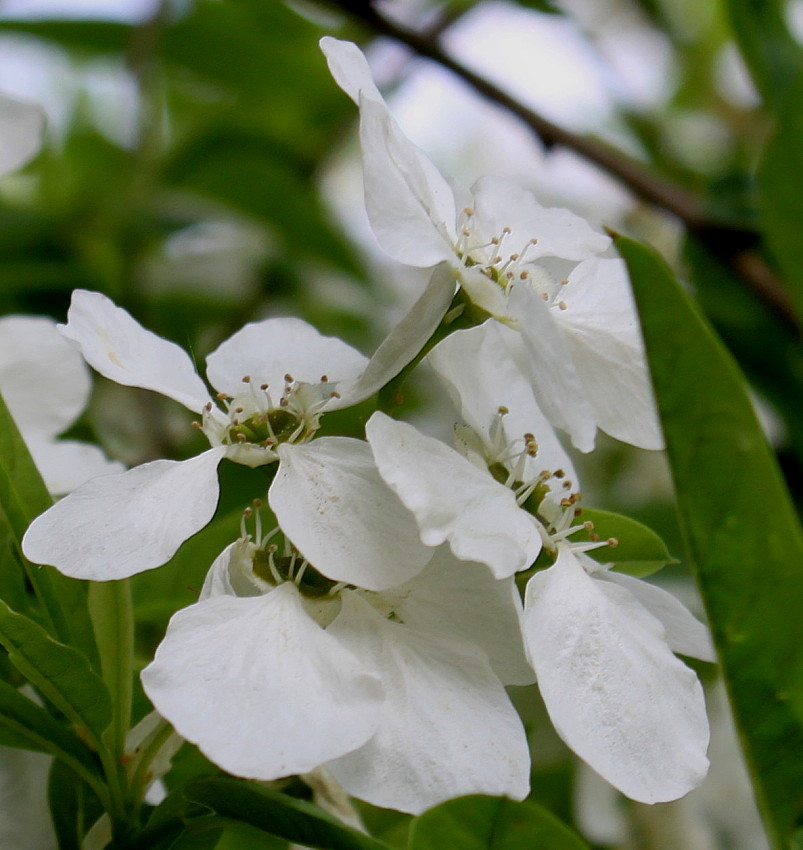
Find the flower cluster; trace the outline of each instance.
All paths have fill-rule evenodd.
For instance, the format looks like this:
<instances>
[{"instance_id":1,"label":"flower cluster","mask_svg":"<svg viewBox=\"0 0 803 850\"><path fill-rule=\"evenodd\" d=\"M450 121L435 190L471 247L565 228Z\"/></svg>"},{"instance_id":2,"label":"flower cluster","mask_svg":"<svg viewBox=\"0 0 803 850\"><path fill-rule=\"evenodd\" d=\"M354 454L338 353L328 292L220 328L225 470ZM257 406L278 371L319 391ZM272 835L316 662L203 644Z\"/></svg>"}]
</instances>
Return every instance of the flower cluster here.
<instances>
[{"instance_id":1,"label":"flower cluster","mask_svg":"<svg viewBox=\"0 0 803 850\"><path fill-rule=\"evenodd\" d=\"M154 659L141 673L144 690L162 716L223 769L240 776L268 781L323 766L350 794L375 804L415 813L452 796L477 792L524 798L530 789L527 737L504 687L536 682L558 734L593 769L631 798L649 803L675 799L699 784L707 769L708 728L701 684L676 653L713 661L707 630L669 593L593 559L588 552L608 546L581 516L578 474L553 428L563 429L581 452L593 449L597 428L644 449L663 445L638 326L623 263L609 254L610 240L568 211L544 208L528 193L504 180L484 177L468 191L451 185L402 133L373 83L365 59L354 45L327 38L321 44L336 80L359 106L367 211L380 245L399 262L434 269L424 293L370 359L294 317L247 324L207 357L206 384L183 349L149 332L102 294L77 290L61 333L100 374L121 384L156 391L188 408L211 447L186 461L157 460L127 471L93 477L33 522L22 545L28 558L84 580L121 579L166 563L182 543L212 519L219 498L217 467L222 460L269 470L266 504L246 509L240 536L213 563L197 602L175 614ZM365 424L365 439L317 434L327 413L368 399L423 354L459 411L454 448L377 409Z\"/></svg>"}]
</instances>

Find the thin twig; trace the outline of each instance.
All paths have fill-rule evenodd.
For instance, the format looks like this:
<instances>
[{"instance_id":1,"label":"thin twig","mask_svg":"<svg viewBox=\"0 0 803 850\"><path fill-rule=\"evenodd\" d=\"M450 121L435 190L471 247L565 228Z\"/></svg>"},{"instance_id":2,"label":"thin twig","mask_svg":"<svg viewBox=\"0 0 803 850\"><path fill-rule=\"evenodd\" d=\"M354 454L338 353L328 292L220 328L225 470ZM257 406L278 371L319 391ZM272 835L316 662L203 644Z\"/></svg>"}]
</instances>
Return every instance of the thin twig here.
<instances>
[{"instance_id":1,"label":"thin twig","mask_svg":"<svg viewBox=\"0 0 803 850\"><path fill-rule=\"evenodd\" d=\"M387 36L408 46L418 55L429 59L454 73L481 95L513 113L549 147L558 145L571 150L619 180L636 196L675 215L711 252L724 262L777 317L798 336L801 332L791 297L756 248L760 238L756 232L724 225L709 215L697 197L683 188L659 176L613 147L596 139L576 135L525 106L506 92L461 64L443 51L437 37L417 33L390 20L379 13L365 0L328 0L334 5L361 21L376 34Z\"/></svg>"}]
</instances>

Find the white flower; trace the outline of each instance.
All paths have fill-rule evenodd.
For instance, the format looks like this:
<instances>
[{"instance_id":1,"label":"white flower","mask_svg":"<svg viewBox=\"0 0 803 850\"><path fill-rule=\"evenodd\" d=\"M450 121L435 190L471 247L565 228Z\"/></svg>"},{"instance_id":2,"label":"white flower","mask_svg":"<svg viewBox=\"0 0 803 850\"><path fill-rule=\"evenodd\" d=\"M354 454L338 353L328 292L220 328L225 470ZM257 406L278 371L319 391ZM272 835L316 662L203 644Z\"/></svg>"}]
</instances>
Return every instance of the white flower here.
<instances>
[{"instance_id":1,"label":"white flower","mask_svg":"<svg viewBox=\"0 0 803 850\"><path fill-rule=\"evenodd\" d=\"M142 673L144 689L160 713L216 763L235 775L264 780L305 772L322 765L351 794L377 805L417 813L450 797L471 793L504 794L521 799L529 792L529 759L523 729L502 684L532 682L518 624L519 601L511 580L495 581L483 566L456 561L447 550L438 550L425 570L410 581L375 592L331 579L326 555L313 566L291 545L278 546L257 536L255 544L245 537L226 549L211 568L198 602L174 615L153 662ZM363 532L393 547L385 530L366 527Z\"/></svg>"},{"instance_id":2,"label":"white flower","mask_svg":"<svg viewBox=\"0 0 803 850\"><path fill-rule=\"evenodd\" d=\"M217 466L223 457L253 467L281 460L283 469L274 487L287 480L290 468L307 472L316 450L301 445L315 434L322 412L356 402L373 393L405 365L435 328L417 313L422 310L431 315L430 302L451 298L451 282L439 283L436 276L432 286L370 360L338 339L323 336L299 318L275 318L246 325L207 357L207 375L218 394L214 401L185 351L144 329L130 315L101 294L76 290L62 334L74 343L96 371L119 383L158 391L202 416L197 426L208 437L212 448L186 461L156 460L120 474L94 478L34 521L22 544L27 557L36 563L50 563L66 575L95 580L119 579L166 563L184 541L212 519L218 499ZM272 506L281 514L280 497L272 496ZM406 558L420 569L425 560ZM338 496L339 478L331 491ZM326 532L336 534L338 529L329 525Z\"/></svg>"},{"instance_id":3,"label":"white flower","mask_svg":"<svg viewBox=\"0 0 803 850\"><path fill-rule=\"evenodd\" d=\"M31 104L21 102L4 95L0 95L0 177L21 167L36 154L40 147L44 130L44 116L40 108Z\"/></svg>"},{"instance_id":4,"label":"white flower","mask_svg":"<svg viewBox=\"0 0 803 850\"><path fill-rule=\"evenodd\" d=\"M68 493L95 476L122 471L122 463L109 461L97 446L73 440L56 440L57 435L73 424L88 402L91 390L89 371L80 354L59 334L55 322L43 317L23 316L8 316L0 319L0 391L50 492L55 496Z\"/></svg>"},{"instance_id":5,"label":"white flower","mask_svg":"<svg viewBox=\"0 0 803 850\"><path fill-rule=\"evenodd\" d=\"M480 371L500 368L493 355L499 343L496 326L482 326L446 338L430 355L431 363L444 378L461 412L474 429L459 430L465 456L378 413L365 428L381 475L416 518L423 543L437 544L447 539L455 556L486 563L497 577L530 567L543 544L556 563L535 573L527 585L522 623L528 651L547 710L556 728L567 744L602 776L631 798L650 803L675 799L695 787L706 774L708 729L702 688L694 673L674 656L674 652L713 661L707 630L670 594L656 586L610 570L584 554L608 543L597 539L592 526L577 520L578 480L548 426L530 400L515 370L500 373L492 395ZM521 437L511 440L508 428L514 423ZM578 533L587 539L569 542Z\"/></svg>"},{"instance_id":6,"label":"white flower","mask_svg":"<svg viewBox=\"0 0 803 850\"><path fill-rule=\"evenodd\" d=\"M506 337L511 356L527 377L552 424L567 431L578 449L591 451L597 426L618 438L645 448L663 447L637 319L624 264L620 260L600 257L611 241L568 210L543 208L532 195L506 179L487 177L478 180L469 192L449 184L425 155L400 130L376 88L363 55L355 45L326 37L320 42L336 81L359 107L367 212L378 241L391 256L404 264L425 267L445 262L473 303L513 329Z\"/></svg>"}]
</instances>

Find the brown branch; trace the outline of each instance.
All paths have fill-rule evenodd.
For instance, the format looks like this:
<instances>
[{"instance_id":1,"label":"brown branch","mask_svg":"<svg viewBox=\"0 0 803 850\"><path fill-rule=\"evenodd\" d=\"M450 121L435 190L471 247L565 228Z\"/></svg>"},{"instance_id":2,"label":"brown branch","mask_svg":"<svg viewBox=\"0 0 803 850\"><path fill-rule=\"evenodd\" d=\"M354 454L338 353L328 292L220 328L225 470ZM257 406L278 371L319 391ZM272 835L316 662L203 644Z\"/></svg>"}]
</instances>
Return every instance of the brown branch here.
<instances>
[{"instance_id":1,"label":"brown branch","mask_svg":"<svg viewBox=\"0 0 803 850\"><path fill-rule=\"evenodd\" d=\"M451 71L481 95L515 114L548 147L561 146L571 150L616 178L636 196L675 215L707 248L727 265L766 306L777 317L798 336L801 331L791 297L756 248L761 238L756 232L724 225L710 216L697 197L678 185L660 177L612 146L595 139L576 135L525 106L506 92L455 60L442 50L438 38L418 33L399 25L380 14L365 0L328 0L334 5L358 19L376 34L390 37L409 47L418 55L429 59Z\"/></svg>"}]
</instances>

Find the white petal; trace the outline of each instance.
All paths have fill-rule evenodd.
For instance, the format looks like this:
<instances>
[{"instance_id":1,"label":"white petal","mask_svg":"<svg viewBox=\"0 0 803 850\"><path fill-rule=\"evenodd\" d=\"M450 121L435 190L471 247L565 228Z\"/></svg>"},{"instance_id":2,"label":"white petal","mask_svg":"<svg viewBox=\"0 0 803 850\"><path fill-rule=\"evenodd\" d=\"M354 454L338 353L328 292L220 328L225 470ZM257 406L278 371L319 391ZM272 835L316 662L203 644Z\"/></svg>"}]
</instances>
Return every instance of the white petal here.
<instances>
[{"instance_id":1,"label":"white petal","mask_svg":"<svg viewBox=\"0 0 803 850\"><path fill-rule=\"evenodd\" d=\"M268 384L277 405L288 373L295 381L317 384L325 374L329 382L354 379L365 370L368 360L359 352L338 338L324 336L308 323L300 319L288 317L268 319L260 322L249 323L223 343L207 359L207 375L211 384L219 391L233 397L244 392L243 378L248 376L255 385Z\"/></svg>"},{"instance_id":2,"label":"white petal","mask_svg":"<svg viewBox=\"0 0 803 850\"><path fill-rule=\"evenodd\" d=\"M652 583L612 570L596 572L596 578L613 582L625 588L652 614L661 622L665 629L668 643L672 650L687 656L710 662L716 662L716 655L707 627L693 616L689 610L673 595L664 589Z\"/></svg>"},{"instance_id":3,"label":"white petal","mask_svg":"<svg viewBox=\"0 0 803 850\"><path fill-rule=\"evenodd\" d=\"M508 408L501 424L508 442L517 440L516 449L523 449L523 435L528 432L534 435L538 444L537 457L527 459L527 474L532 479L544 470L552 472L562 469L571 481L578 481L572 462L537 403L531 385L510 355L502 336L503 330L497 322L491 320L479 326L451 334L430 352L428 360L445 384L464 421L482 436L486 445L491 445L491 429L501 407Z\"/></svg>"},{"instance_id":4,"label":"white petal","mask_svg":"<svg viewBox=\"0 0 803 850\"><path fill-rule=\"evenodd\" d=\"M350 793L373 804L416 814L448 798L474 793L505 795L522 800L529 791L529 755L522 724L498 679L490 669L483 652L472 646L418 632L406 626L385 620L355 594L343 594L343 609L328 631L380 671L387 693L377 733L366 745L326 765L330 772Z\"/></svg>"},{"instance_id":5,"label":"white petal","mask_svg":"<svg viewBox=\"0 0 803 850\"><path fill-rule=\"evenodd\" d=\"M87 362L106 377L122 385L138 387L155 391L175 400L195 412L200 412L210 398L204 384L198 376L187 353L177 345L160 337L145 329L126 312L101 293L77 290L73 294L67 325L60 327L62 334L76 343Z\"/></svg>"},{"instance_id":6,"label":"white petal","mask_svg":"<svg viewBox=\"0 0 803 850\"><path fill-rule=\"evenodd\" d=\"M71 492L96 476L123 472L125 468L121 462L108 460L101 449L91 444L75 441L52 441L32 440L27 443L33 459L44 480L49 492L54 495L63 495Z\"/></svg>"},{"instance_id":7,"label":"white petal","mask_svg":"<svg viewBox=\"0 0 803 850\"><path fill-rule=\"evenodd\" d=\"M432 632L464 642L478 644L487 654L494 672L505 685L528 685L536 680L526 655L521 628L521 602L514 578L496 580L484 565L455 559L447 547L440 547L431 561L421 573L400 587L385 592L382 596L394 601L393 610L401 622L415 630Z\"/></svg>"},{"instance_id":8,"label":"white petal","mask_svg":"<svg viewBox=\"0 0 803 850\"><path fill-rule=\"evenodd\" d=\"M226 449L220 446L186 461L155 461L122 473L95 477L57 503L33 522L23 538L23 552L34 563L52 565L68 576L101 581L120 579L167 563L183 542L208 523L214 514L218 498L217 466Z\"/></svg>"},{"instance_id":9,"label":"white petal","mask_svg":"<svg viewBox=\"0 0 803 850\"><path fill-rule=\"evenodd\" d=\"M327 36L320 39L319 44L326 58L329 69L337 85L359 106L361 93L367 97L384 102L373 80L369 66L363 53L354 43Z\"/></svg>"},{"instance_id":10,"label":"white petal","mask_svg":"<svg viewBox=\"0 0 803 850\"><path fill-rule=\"evenodd\" d=\"M197 601L202 601L213 596L226 595L241 597L260 595L270 589L266 582L262 582L253 572L253 557L257 547L247 538L241 538L227 546L215 560L207 573Z\"/></svg>"},{"instance_id":11,"label":"white petal","mask_svg":"<svg viewBox=\"0 0 803 850\"><path fill-rule=\"evenodd\" d=\"M473 184L474 205L474 227L488 239L502 236L505 228L511 229L504 239L505 251L518 253L529 261L548 256L577 261L607 250L611 242L610 238L596 231L583 219L567 209L543 207L531 192L506 178L485 175ZM534 244L530 243L531 238L538 241Z\"/></svg>"},{"instance_id":12,"label":"white petal","mask_svg":"<svg viewBox=\"0 0 803 850\"><path fill-rule=\"evenodd\" d=\"M568 432L574 445L581 451L587 452L593 449L596 424L594 412L586 396L586 391L577 374L566 343L551 314L551 310L532 287L522 284L514 287L508 302L511 314L517 318L520 332L519 336L528 356L529 378L540 405L552 425Z\"/></svg>"},{"instance_id":13,"label":"white petal","mask_svg":"<svg viewBox=\"0 0 803 850\"><path fill-rule=\"evenodd\" d=\"M630 290L625 264L621 259L592 259L580 264L570 275L561 293L567 308L556 313L573 361L595 413L599 427L617 439L647 449L662 449L664 445L635 307Z\"/></svg>"},{"instance_id":14,"label":"white petal","mask_svg":"<svg viewBox=\"0 0 803 850\"><path fill-rule=\"evenodd\" d=\"M455 290L455 279L451 268L445 263L436 267L427 287L406 315L391 331L377 349L364 371L355 381L338 384L339 399L335 399L327 405L327 410L340 409L357 403L374 394L393 378L416 357L438 327L452 300Z\"/></svg>"},{"instance_id":15,"label":"white petal","mask_svg":"<svg viewBox=\"0 0 803 850\"><path fill-rule=\"evenodd\" d=\"M279 445L281 463L268 493L270 505L282 529L304 556L317 570L330 579L377 591L400 584L421 571L433 553L421 544L413 518L379 476L368 444L358 440L338 437L324 437L305 445Z\"/></svg>"},{"instance_id":16,"label":"white petal","mask_svg":"<svg viewBox=\"0 0 803 850\"><path fill-rule=\"evenodd\" d=\"M596 771L630 798L647 803L663 802L679 798L703 781L707 768L708 727L702 689L696 675L670 652L663 627L625 588L589 577L568 547L561 547L556 565L532 578L526 592L524 622L525 635L543 698L555 728L567 744Z\"/></svg>"},{"instance_id":17,"label":"white petal","mask_svg":"<svg viewBox=\"0 0 803 850\"><path fill-rule=\"evenodd\" d=\"M175 613L153 662L141 672L144 689L160 713L188 740L197 744L207 757L231 774L264 781L304 772L363 744L376 730L384 691L376 675L307 614L295 585L286 582L265 596L245 598L216 596Z\"/></svg>"},{"instance_id":18,"label":"white petal","mask_svg":"<svg viewBox=\"0 0 803 850\"><path fill-rule=\"evenodd\" d=\"M425 267L434 265L443 260L454 260L454 250L456 213L453 193L449 185L425 154L405 136L383 103L363 96L360 103L360 139L363 157L366 208L371 225L382 248L393 258L407 265Z\"/></svg>"},{"instance_id":19,"label":"white petal","mask_svg":"<svg viewBox=\"0 0 803 850\"><path fill-rule=\"evenodd\" d=\"M448 446L419 432L409 424L396 421L377 411L366 424L366 434L381 476L416 518L423 544L436 547L447 540L453 553L460 559L486 564L497 578L503 578L529 566L541 550L541 538L532 518L518 506L513 493Z\"/></svg>"},{"instance_id":20,"label":"white petal","mask_svg":"<svg viewBox=\"0 0 803 850\"><path fill-rule=\"evenodd\" d=\"M454 195L448 183L424 153L405 136L390 113L372 78L365 58L355 44L326 37L319 42L335 80L360 108L360 136L363 158L366 204L369 219L380 244L393 257L404 264L425 267L453 257L452 248L456 215Z\"/></svg>"},{"instance_id":21,"label":"white petal","mask_svg":"<svg viewBox=\"0 0 803 850\"><path fill-rule=\"evenodd\" d=\"M43 111L39 107L12 99L4 95L0 95L0 177L23 166L36 154L41 146L45 123Z\"/></svg>"},{"instance_id":22,"label":"white petal","mask_svg":"<svg viewBox=\"0 0 803 850\"><path fill-rule=\"evenodd\" d=\"M8 316L0 320L0 391L17 425L26 438L52 438L72 424L87 405L91 390L91 380L89 371L80 354L59 333L56 323L46 318L27 316Z\"/></svg>"}]
</instances>

